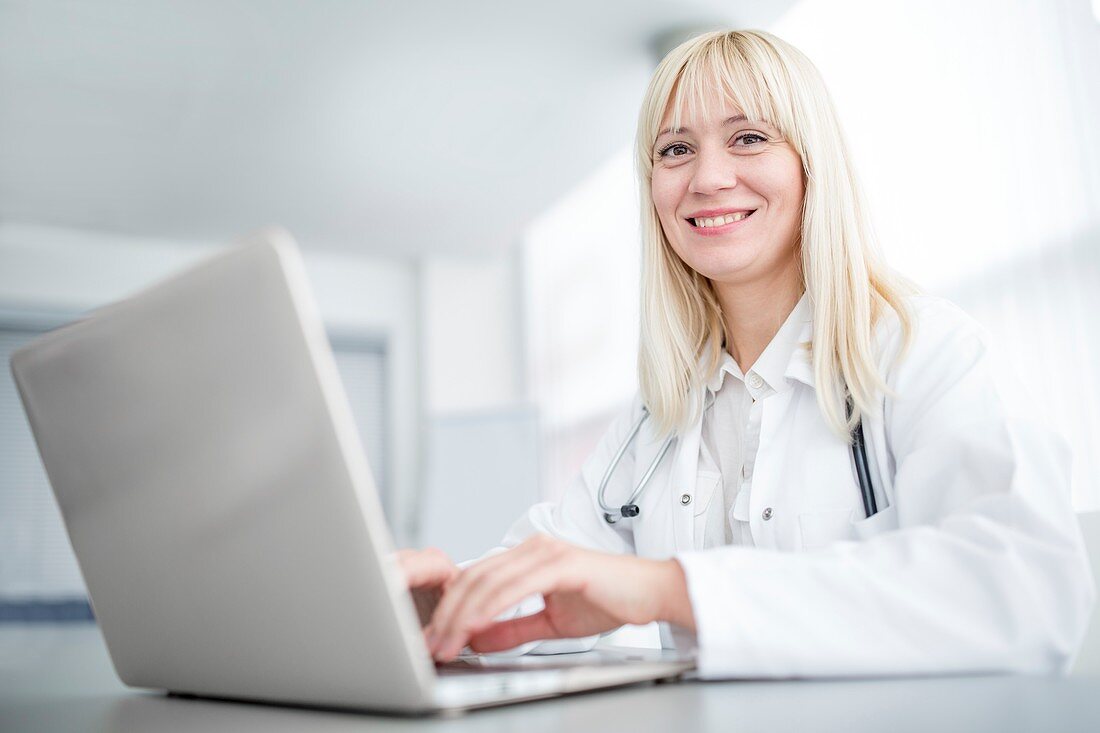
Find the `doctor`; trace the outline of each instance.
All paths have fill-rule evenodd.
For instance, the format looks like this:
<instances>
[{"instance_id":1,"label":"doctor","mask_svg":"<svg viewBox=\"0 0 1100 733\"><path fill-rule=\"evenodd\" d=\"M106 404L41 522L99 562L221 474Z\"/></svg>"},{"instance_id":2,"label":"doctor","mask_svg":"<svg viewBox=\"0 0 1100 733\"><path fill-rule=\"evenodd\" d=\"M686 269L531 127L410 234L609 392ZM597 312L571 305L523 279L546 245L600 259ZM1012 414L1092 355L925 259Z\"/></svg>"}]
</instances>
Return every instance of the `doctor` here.
<instances>
[{"instance_id":1,"label":"doctor","mask_svg":"<svg viewBox=\"0 0 1100 733\"><path fill-rule=\"evenodd\" d=\"M638 398L616 421L560 501L535 505L508 533L502 549L461 570L437 550L403 551L398 556L411 588L444 590L425 635L437 660L451 660L467 644L479 651L503 650L536 640L577 638L659 620L665 645L696 648L701 677L774 677L991 671L1064 672L1084 632L1095 593L1069 496L1070 457L1061 440L1010 414L994 385L987 336L978 324L946 300L920 295L881 261L829 95L814 65L795 48L766 32L738 31L703 34L673 50L656 70L642 104L636 145L643 214L643 293ZM873 507L862 500L851 443L857 425L864 436ZM535 593L546 607L527 616L500 621L496 617ZM927 214L946 204L929 191ZM929 140L902 143L936 145L937 128L929 126Z\"/></svg>"}]
</instances>

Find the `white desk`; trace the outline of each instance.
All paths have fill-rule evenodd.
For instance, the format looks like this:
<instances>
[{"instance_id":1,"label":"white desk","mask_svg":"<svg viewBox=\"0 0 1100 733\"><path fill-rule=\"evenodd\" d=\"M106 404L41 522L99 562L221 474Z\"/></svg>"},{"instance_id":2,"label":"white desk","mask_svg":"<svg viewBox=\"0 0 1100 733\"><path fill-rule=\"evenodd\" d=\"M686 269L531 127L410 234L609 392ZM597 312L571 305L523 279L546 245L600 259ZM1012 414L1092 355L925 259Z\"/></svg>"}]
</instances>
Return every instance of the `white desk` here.
<instances>
[{"instance_id":1,"label":"white desk","mask_svg":"<svg viewBox=\"0 0 1100 733\"><path fill-rule=\"evenodd\" d=\"M639 686L477 711L450 718L401 718L177 698L127 689L116 678L98 630L93 626L8 626L0 626L0 733L133 732L220 731L278 733L282 731L487 731L637 733L645 731L785 732L936 731L1100 732L1100 677L1084 676L1063 678L990 676L873 680L688 683Z\"/></svg>"}]
</instances>

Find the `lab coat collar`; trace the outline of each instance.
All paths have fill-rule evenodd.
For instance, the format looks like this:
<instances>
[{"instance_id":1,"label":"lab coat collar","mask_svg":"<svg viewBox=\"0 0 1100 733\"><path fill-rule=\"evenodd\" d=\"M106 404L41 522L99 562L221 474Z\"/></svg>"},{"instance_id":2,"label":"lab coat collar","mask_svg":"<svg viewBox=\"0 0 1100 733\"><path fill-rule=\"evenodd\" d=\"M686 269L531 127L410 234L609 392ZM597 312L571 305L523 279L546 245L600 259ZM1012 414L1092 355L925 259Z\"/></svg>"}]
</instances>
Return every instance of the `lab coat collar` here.
<instances>
[{"instance_id":1,"label":"lab coat collar","mask_svg":"<svg viewBox=\"0 0 1100 733\"><path fill-rule=\"evenodd\" d=\"M807 293L804 293L774 337L751 368L758 375L776 392L782 392L791 386L789 380L796 380L814 387L813 369L810 352L801 345L812 341L812 311ZM711 393L717 393L724 381L726 374L731 374L743 381L744 377L736 361L724 349L718 367L708 380L706 386Z\"/></svg>"},{"instance_id":2,"label":"lab coat collar","mask_svg":"<svg viewBox=\"0 0 1100 733\"><path fill-rule=\"evenodd\" d=\"M801 382L814 389L816 383L814 375L811 350L807 346L812 343L812 320L807 320L802 324L787 366L784 375L787 379Z\"/></svg>"}]
</instances>

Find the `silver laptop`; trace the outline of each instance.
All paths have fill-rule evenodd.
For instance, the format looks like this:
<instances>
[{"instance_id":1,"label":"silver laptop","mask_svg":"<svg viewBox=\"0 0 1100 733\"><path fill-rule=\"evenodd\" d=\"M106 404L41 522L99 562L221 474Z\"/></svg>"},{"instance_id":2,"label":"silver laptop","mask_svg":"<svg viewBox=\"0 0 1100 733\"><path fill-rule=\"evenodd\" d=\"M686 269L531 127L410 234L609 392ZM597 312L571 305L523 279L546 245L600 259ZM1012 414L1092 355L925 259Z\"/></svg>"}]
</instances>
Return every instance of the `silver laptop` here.
<instances>
[{"instance_id":1,"label":"silver laptop","mask_svg":"<svg viewBox=\"0 0 1100 733\"><path fill-rule=\"evenodd\" d=\"M42 337L14 354L11 367L116 671L125 684L199 696L407 712L476 707L649 680L676 678L693 664L658 650L608 650L577 655L511 658L469 657L438 668L427 653L414 605L392 556L392 541L334 361L296 247L287 233L268 229L176 276Z\"/></svg>"}]
</instances>

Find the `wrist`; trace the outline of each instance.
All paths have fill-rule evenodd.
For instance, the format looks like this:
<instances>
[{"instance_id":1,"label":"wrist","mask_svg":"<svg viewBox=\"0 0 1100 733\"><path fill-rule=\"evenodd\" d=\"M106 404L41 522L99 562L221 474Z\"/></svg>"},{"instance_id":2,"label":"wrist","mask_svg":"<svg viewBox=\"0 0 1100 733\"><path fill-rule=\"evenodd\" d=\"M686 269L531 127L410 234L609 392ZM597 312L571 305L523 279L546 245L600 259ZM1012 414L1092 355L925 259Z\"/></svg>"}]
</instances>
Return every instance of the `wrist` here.
<instances>
[{"instance_id":1,"label":"wrist","mask_svg":"<svg viewBox=\"0 0 1100 733\"><path fill-rule=\"evenodd\" d=\"M655 561L658 568L656 589L655 593L658 600L657 621L666 621L693 632L695 631L695 621L685 574L683 568L675 558L661 561Z\"/></svg>"}]
</instances>

